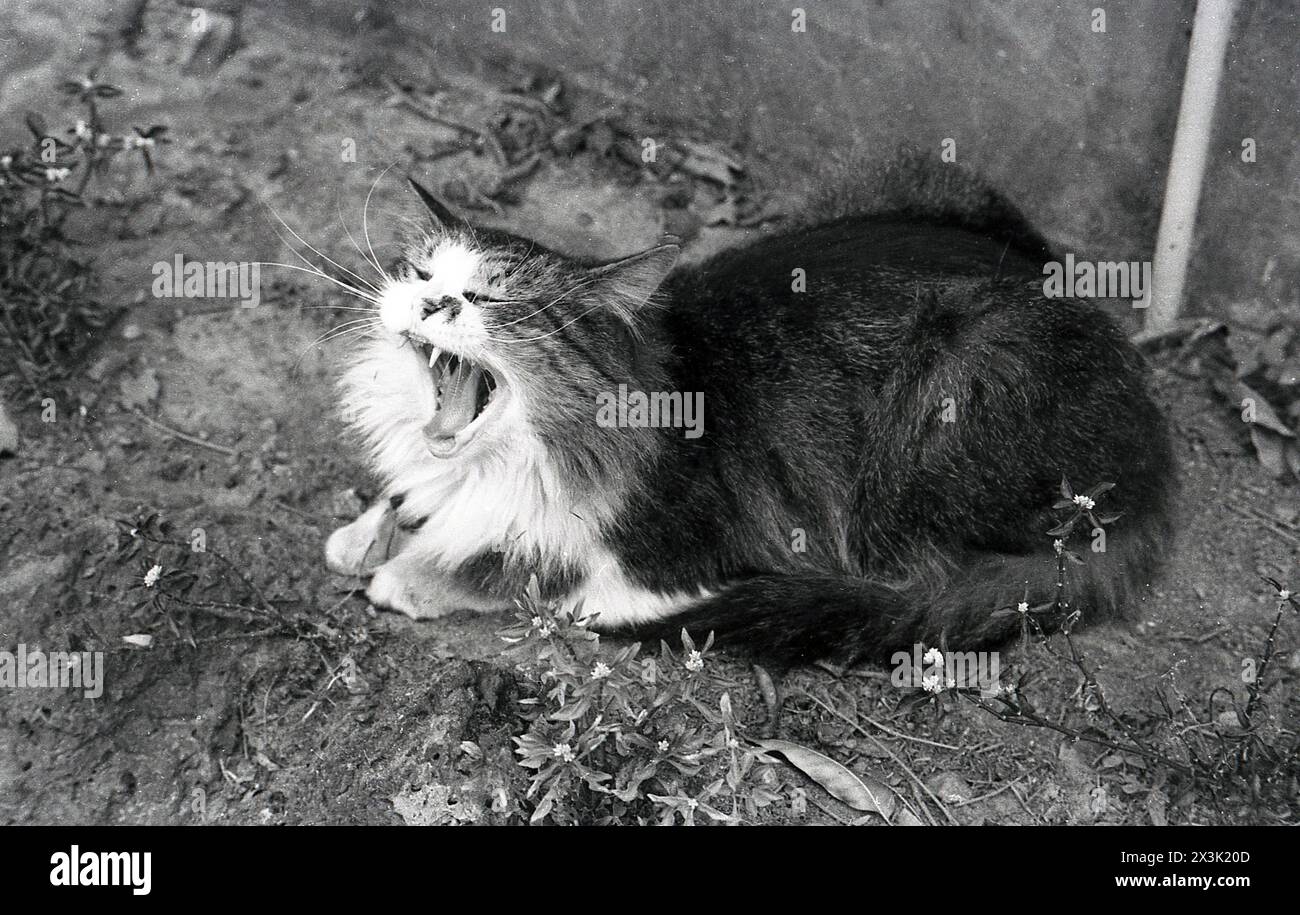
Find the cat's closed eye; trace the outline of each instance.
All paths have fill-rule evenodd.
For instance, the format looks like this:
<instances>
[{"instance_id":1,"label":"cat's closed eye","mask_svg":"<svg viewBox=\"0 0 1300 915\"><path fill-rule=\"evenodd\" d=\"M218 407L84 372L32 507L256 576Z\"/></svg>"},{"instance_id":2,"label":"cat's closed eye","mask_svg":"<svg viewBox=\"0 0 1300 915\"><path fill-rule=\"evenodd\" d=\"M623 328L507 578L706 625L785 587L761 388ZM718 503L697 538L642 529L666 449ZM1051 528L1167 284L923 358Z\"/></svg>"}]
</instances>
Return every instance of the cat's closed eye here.
<instances>
[{"instance_id":1,"label":"cat's closed eye","mask_svg":"<svg viewBox=\"0 0 1300 915\"><path fill-rule=\"evenodd\" d=\"M485 304L500 304L506 301L503 299L497 298L488 293L479 293L469 290L465 290L462 294L466 301L472 304L484 303Z\"/></svg>"}]
</instances>

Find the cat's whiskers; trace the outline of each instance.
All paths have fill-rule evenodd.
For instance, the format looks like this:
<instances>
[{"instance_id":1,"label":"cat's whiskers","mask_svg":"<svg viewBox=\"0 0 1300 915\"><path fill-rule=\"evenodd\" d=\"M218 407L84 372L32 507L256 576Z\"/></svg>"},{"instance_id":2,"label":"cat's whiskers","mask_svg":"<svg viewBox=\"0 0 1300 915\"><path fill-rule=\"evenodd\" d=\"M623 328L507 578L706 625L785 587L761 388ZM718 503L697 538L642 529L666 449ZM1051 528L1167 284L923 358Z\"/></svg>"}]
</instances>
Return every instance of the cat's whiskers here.
<instances>
[{"instance_id":1,"label":"cat's whiskers","mask_svg":"<svg viewBox=\"0 0 1300 915\"><path fill-rule=\"evenodd\" d=\"M303 348L296 357L292 365L291 374L295 376L300 370L302 361L310 351L319 347L349 337L363 338L380 325L379 320L374 316L367 318L352 319L332 328Z\"/></svg>"},{"instance_id":2,"label":"cat's whiskers","mask_svg":"<svg viewBox=\"0 0 1300 915\"><path fill-rule=\"evenodd\" d=\"M517 324L541 314L549 309L571 294L593 283L592 279L584 279L556 297L544 306L529 314L508 322L493 325L493 330L499 329Z\"/></svg>"},{"instance_id":3,"label":"cat's whiskers","mask_svg":"<svg viewBox=\"0 0 1300 915\"><path fill-rule=\"evenodd\" d=\"M352 234L343 216L339 202L336 199L336 211L341 225L344 229L349 241L357 252L366 262L368 266L373 266L382 281L388 281L390 278L377 263L373 263L366 257L366 253L362 250ZM371 283L371 288L376 288Z\"/></svg>"},{"instance_id":4,"label":"cat's whiskers","mask_svg":"<svg viewBox=\"0 0 1300 915\"><path fill-rule=\"evenodd\" d=\"M280 267L307 273L333 283L350 295L372 303L378 306L379 302L377 295L372 294L344 282L335 277L328 275L313 264L308 267L278 262L253 262L260 266Z\"/></svg>"},{"instance_id":5,"label":"cat's whiskers","mask_svg":"<svg viewBox=\"0 0 1300 915\"><path fill-rule=\"evenodd\" d=\"M349 311L370 314L374 314L374 309L360 307L331 304L329 305L306 305L298 306L299 309L305 310Z\"/></svg>"},{"instance_id":6,"label":"cat's whiskers","mask_svg":"<svg viewBox=\"0 0 1300 915\"><path fill-rule=\"evenodd\" d=\"M349 336L361 336L378 326L378 322L365 319L356 319L338 325L327 331L307 346L306 350Z\"/></svg>"},{"instance_id":7,"label":"cat's whiskers","mask_svg":"<svg viewBox=\"0 0 1300 915\"><path fill-rule=\"evenodd\" d=\"M382 170L370 187L363 204L363 233L370 256L371 261L379 272L383 275L383 269L374 253L368 231L368 208L371 197L378 184L386 174L397 162L393 162Z\"/></svg>"},{"instance_id":8,"label":"cat's whiskers","mask_svg":"<svg viewBox=\"0 0 1300 915\"><path fill-rule=\"evenodd\" d=\"M375 292L380 291L371 282L354 271L338 263L301 237L280 215L269 203L262 201L264 206L280 223L289 232L300 242L317 255L336 268L348 274ZM278 231L276 233L299 259L310 266L318 267L293 247Z\"/></svg>"},{"instance_id":9,"label":"cat's whiskers","mask_svg":"<svg viewBox=\"0 0 1300 915\"><path fill-rule=\"evenodd\" d=\"M602 308L603 304L599 303L561 325L546 333L534 337L514 340L508 340L492 341L496 344L511 345L518 345L531 344L551 337L590 314Z\"/></svg>"}]
</instances>

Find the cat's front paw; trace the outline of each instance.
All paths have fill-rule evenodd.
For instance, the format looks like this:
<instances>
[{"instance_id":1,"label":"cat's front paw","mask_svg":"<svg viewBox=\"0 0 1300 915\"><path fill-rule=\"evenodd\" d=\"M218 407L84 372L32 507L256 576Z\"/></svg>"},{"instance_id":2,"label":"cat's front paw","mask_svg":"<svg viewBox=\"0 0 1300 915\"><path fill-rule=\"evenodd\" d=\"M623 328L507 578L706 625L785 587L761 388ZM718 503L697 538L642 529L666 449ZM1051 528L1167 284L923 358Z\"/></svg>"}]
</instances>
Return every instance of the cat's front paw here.
<instances>
[{"instance_id":1,"label":"cat's front paw","mask_svg":"<svg viewBox=\"0 0 1300 915\"><path fill-rule=\"evenodd\" d=\"M396 515L388 499L381 499L351 523L336 530L328 537L325 550L327 567L338 575L367 576L390 557L396 550L399 531L396 527Z\"/></svg>"}]
</instances>

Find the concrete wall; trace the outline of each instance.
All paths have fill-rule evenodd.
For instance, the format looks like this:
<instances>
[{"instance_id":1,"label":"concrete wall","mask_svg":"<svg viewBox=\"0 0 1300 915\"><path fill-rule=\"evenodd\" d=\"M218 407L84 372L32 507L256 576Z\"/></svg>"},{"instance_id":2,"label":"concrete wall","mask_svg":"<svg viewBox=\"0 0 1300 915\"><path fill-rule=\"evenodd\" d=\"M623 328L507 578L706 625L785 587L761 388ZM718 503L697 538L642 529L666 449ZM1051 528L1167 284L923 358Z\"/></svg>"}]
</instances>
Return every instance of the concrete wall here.
<instances>
[{"instance_id":1,"label":"concrete wall","mask_svg":"<svg viewBox=\"0 0 1300 915\"><path fill-rule=\"evenodd\" d=\"M439 68L483 71L508 61L532 60L580 81L631 96L653 114L735 142L748 155L766 160L769 178L798 185L830 152L859 144L885 153L902 140L936 151L944 137L956 139L959 159L998 182L1056 241L1083 257L1150 257L1195 4L1190 0L1052 2L1044 0L799 0L807 14L807 33L791 32L793 2L741 0L485 0L433 0L390 4L410 53L431 58ZM1217 311L1226 300L1260 298L1295 304L1300 298L1300 54L1300 5L1294 0L1247 1L1238 15L1217 122L1189 291L1192 310ZM1240 161L1241 140L1255 138L1259 158L1252 165ZM506 10L505 34L490 31L491 10ZM1096 8L1106 10L1106 32L1092 31Z\"/></svg>"}]
</instances>

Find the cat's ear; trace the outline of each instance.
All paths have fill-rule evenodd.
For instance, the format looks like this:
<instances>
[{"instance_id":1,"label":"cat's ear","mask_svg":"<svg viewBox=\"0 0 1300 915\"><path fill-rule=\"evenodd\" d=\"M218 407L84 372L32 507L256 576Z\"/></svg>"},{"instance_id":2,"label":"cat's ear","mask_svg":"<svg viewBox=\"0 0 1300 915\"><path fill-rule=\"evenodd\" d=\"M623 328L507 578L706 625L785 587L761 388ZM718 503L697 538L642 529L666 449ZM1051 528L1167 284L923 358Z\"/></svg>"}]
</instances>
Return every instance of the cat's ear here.
<instances>
[{"instance_id":1,"label":"cat's ear","mask_svg":"<svg viewBox=\"0 0 1300 915\"><path fill-rule=\"evenodd\" d=\"M466 222L442 202L435 197L431 192L408 174L408 181L432 217L435 223L447 227L465 226Z\"/></svg>"},{"instance_id":2,"label":"cat's ear","mask_svg":"<svg viewBox=\"0 0 1300 915\"><path fill-rule=\"evenodd\" d=\"M635 325L637 316L673 268L680 253L680 248L675 244L661 244L643 252L591 269L590 276L594 279L593 292L630 325Z\"/></svg>"}]
</instances>

